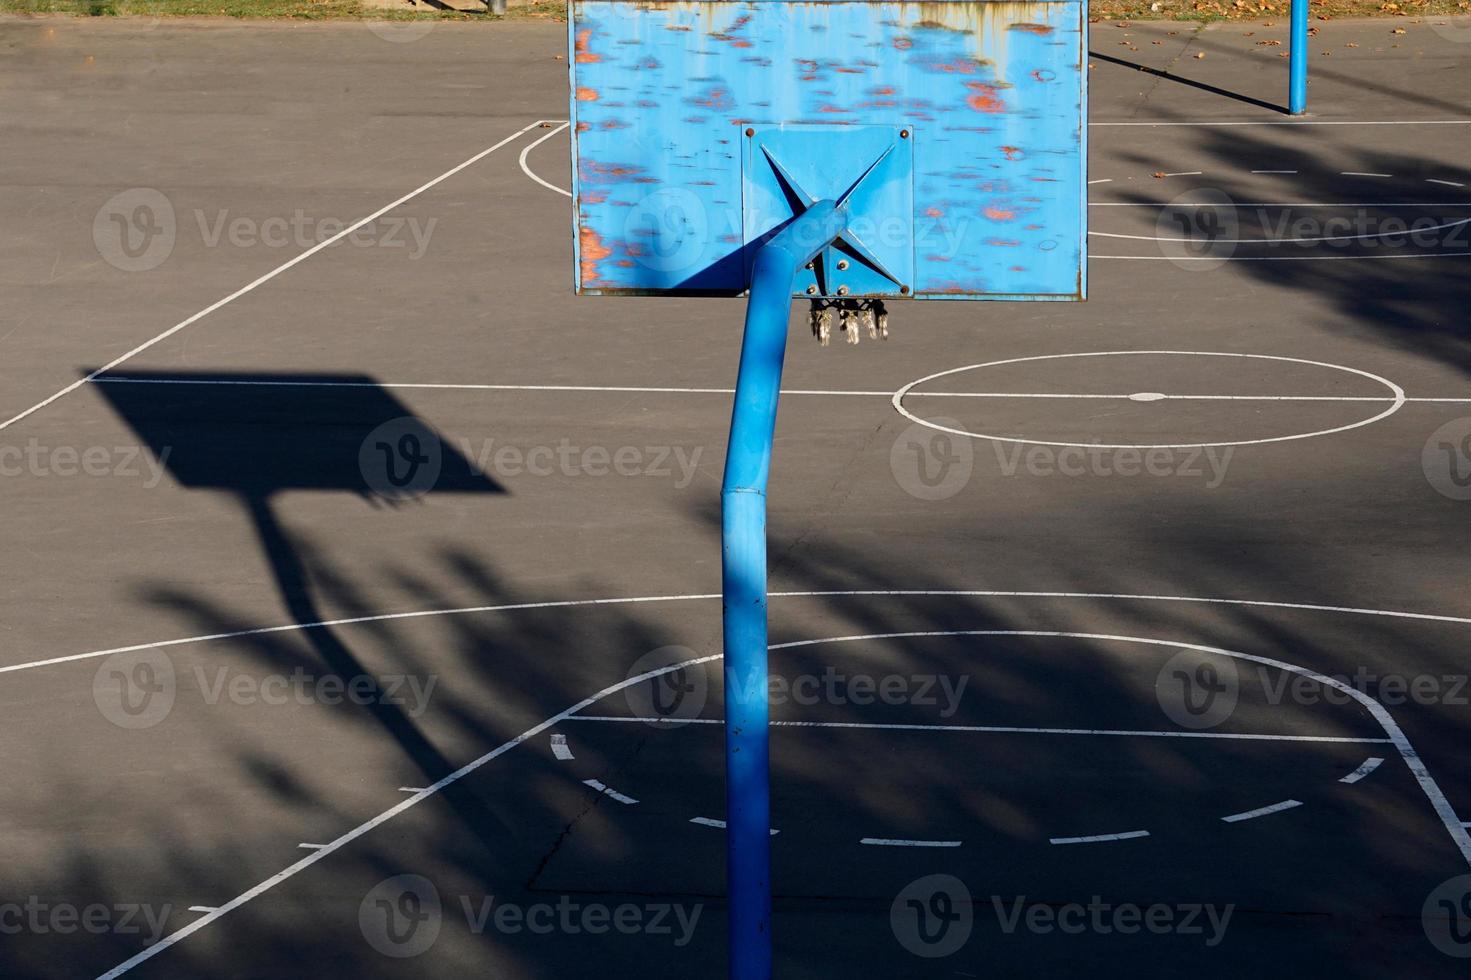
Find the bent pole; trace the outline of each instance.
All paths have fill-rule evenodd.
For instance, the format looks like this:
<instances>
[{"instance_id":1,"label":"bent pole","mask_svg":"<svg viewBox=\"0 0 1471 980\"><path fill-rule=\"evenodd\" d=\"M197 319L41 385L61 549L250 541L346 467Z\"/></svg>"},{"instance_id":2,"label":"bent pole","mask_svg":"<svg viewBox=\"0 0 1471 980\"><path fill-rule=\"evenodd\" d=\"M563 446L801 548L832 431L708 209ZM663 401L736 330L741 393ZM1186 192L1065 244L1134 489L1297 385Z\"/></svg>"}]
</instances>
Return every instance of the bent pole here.
<instances>
[{"instance_id":1,"label":"bent pole","mask_svg":"<svg viewBox=\"0 0 1471 980\"><path fill-rule=\"evenodd\" d=\"M766 517L765 502L795 274L844 231L847 212L830 200L815 203L758 250L753 268L722 490L723 610L724 636L727 856L729 975L732 980L768 980L772 976L768 727Z\"/></svg>"},{"instance_id":2,"label":"bent pole","mask_svg":"<svg viewBox=\"0 0 1471 980\"><path fill-rule=\"evenodd\" d=\"M1289 95L1289 112L1293 115L1300 115L1306 112L1307 100L1309 21L1309 0L1292 0L1291 5L1289 50L1290 72Z\"/></svg>"}]
</instances>

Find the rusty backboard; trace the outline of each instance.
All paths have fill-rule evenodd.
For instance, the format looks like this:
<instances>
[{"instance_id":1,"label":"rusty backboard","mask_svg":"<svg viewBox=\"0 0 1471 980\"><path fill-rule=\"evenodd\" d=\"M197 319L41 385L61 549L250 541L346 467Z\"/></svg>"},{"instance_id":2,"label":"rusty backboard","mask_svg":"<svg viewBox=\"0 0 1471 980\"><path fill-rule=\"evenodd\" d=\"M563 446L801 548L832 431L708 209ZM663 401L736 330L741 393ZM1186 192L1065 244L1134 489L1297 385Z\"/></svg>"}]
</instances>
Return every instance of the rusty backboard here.
<instances>
[{"instance_id":1,"label":"rusty backboard","mask_svg":"<svg viewBox=\"0 0 1471 980\"><path fill-rule=\"evenodd\" d=\"M902 134L904 153L886 156L877 198L908 213L870 215L873 240L849 253L871 276L854 294L926 298L1077 300L1085 295L1086 159L1086 6L1077 2L862 2L858 0L649 2L571 0L569 21L577 290L589 294L735 295L746 290L749 255L788 216L781 196L799 211L802 181L840 188L865 174L876 133ZM881 275L861 257L864 252L889 255ZM753 215L753 198L777 201Z\"/></svg>"}]
</instances>

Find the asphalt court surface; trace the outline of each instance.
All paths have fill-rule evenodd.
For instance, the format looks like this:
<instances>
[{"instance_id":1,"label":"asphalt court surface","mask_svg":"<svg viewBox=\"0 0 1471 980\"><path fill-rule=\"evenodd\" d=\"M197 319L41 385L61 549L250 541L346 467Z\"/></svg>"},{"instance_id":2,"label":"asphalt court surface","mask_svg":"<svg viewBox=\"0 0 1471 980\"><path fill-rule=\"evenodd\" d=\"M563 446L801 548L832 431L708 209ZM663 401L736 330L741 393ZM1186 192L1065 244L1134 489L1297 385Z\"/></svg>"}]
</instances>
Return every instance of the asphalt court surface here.
<instances>
[{"instance_id":1,"label":"asphalt court surface","mask_svg":"<svg viewBox=\"0 0 1471 980\"><path fill-rule=\"evenodd\" d=\"M383 36L361 25L222 25L0 20L0 124L14 136L0 165L0 445L29 454L0 483L8 577L0 596L8 772L0 895L7 976L718 976L724 959L718 491L742 303L571 297L563 27L549 23ZM892 339L820 350L795 310L770 498L776 952L782 976L1234 976L1271 969L1350 977L1461 975L1468 851L1466 530L1471 351L1464 340L1470 131L1459 79L1471 26L1325 23L1306 123L1271 112L1286 78L1266 28L1094 25L1094 53L1188 76L1222 94L1092 59L1090 301L1085 304L894 304ZM428 492L385 499L382 473L437 444ZM172 213L168 254L118 251L117 229L165 215ZM406 196L357 237L313 252L318 241ZM67 928L91 906L98 928Z\"/></svg>"}]
</instances>

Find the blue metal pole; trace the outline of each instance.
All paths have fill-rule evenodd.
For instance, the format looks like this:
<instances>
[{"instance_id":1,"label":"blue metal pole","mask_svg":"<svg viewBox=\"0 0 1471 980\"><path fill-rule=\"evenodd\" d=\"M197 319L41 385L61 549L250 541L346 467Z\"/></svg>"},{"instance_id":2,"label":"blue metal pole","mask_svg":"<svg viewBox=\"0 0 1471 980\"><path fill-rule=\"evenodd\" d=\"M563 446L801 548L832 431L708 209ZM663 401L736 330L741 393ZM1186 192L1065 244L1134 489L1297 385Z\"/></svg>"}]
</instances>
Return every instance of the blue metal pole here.
<instances>
[{"instance_id":1,"label":"blue metal pole","mask_svg":"<svg viewBox=\"0 0 1471 980\"><path fill-rule=\"evenodd\" d=\"M768 724L766 518L765 502L795 273L844 231L847 213L830 200L812 206L758 250L753 269L722 491L722 517L727 825L727 882L729 902L729 975L732 980L768 980L772 976Z\"/></svg>"},{"instance_id":2,"label":"blue metal pole","mask_svg":"<svg viewBox=\"0 0 1471 980\"><path fill-rule=\"evenodd\" d=\"M1290 36L1290 67L1289 110L1292 115L1299 115L1305 113L1307 105L1309 0L1292 0Z\"/></svg>"}]
</instances>

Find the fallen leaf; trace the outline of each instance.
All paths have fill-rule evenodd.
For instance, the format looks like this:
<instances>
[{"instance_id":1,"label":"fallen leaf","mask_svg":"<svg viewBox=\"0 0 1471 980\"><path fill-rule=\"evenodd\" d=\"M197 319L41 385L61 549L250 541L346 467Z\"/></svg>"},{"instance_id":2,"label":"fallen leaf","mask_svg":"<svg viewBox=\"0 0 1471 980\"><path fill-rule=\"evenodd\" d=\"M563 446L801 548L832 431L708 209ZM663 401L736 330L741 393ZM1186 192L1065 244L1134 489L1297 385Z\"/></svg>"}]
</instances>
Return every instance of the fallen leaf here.
<instances>
[{"instance_id":1,"label":"fallen leaf","mask_svg":"<svg viewBox=\"0 0 1471 980\"><path fill-rule=\"evenodd\" d=\"M1193 57L1198 60L1200 59L1204 59L1206 56L1205 52L1197 52Z\"/></svg>"},{"instance_id":2,"label":"fallen leaf","mask_svg":"<svg viewBox=\"0 0 1471 980\"><path fill-rule=\"evenodd\" d=\"M1157 171L1152 174L1152 177L1158 179L1162 179L1166 177L1166 173Z\"/></svg>"}]
</instances>

